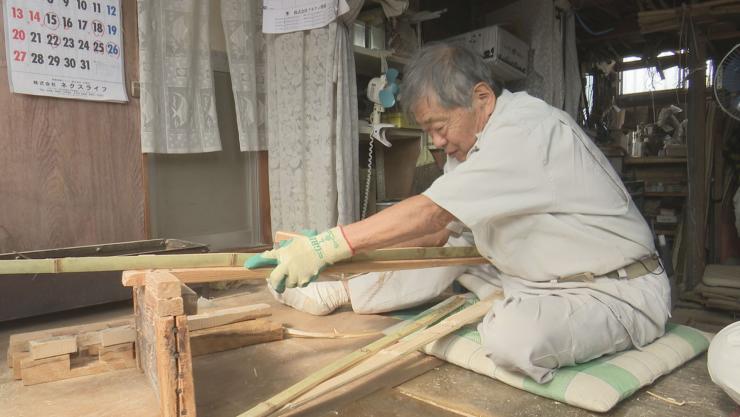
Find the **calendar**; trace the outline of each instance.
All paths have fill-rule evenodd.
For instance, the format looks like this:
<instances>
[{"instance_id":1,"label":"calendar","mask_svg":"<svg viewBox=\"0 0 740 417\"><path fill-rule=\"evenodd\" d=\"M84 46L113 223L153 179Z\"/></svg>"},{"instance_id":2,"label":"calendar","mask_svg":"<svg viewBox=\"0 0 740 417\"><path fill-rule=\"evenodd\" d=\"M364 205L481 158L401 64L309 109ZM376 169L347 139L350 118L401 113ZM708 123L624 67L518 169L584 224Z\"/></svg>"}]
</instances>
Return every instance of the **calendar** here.
<instances>
[{"instance_id":1,"label":"calendar","mask_svg":"<svg viewBox=\"0 0 740 417\"><path fill-rule=\"evenodd\" d=\"M122 102L128 101L125 85L120 0L3 0L3 8L7 65L10 90L15 93L87 100Z\"/></svg>"}]
</instances>

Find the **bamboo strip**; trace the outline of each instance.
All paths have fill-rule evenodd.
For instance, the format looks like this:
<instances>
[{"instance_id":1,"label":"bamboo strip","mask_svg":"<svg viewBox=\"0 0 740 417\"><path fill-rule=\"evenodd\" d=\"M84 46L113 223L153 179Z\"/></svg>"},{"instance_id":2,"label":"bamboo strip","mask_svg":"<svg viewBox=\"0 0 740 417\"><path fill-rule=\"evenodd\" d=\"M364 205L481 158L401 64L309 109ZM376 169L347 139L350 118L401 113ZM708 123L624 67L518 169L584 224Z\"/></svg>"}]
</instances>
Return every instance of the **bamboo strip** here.
<instances>
[{"instance_id":1,"label":"bamboo strip","mask_svg":"<svg viewBox=\"0 0 740 417\"><path fill-rule=\"evenodd\" d=\"M7 274L27 274L77 272L115 271L146 269L230 267L242 266L249 257L257 255L256 253L207 253L202 254L141 255L135 256L84 257L33 259L0 260L0 275ZM355 256L337 264L348 263L359 261L385 261L415 259L456 257L456 258L481 257L475 247L432 247L428 248L405 248L383 249L366 252Z\"/></svg>"},{"instance_id":2,"label":"bamboo strip","mask_svg":"<svg viewBox=\"0 0 740 417\"><path fill-rule=\"evenodd\" d=\"M433 323L463 305L466 300L464 296L452 296L439 306L424 313L417 319L391 334L385 336L370 344L335 361L313 373L303 380L297 383L266 401L260 403L237 417L254 417L267 415L280 408L295 398L330 378L406 336L419 330Z\"/></svg>"},{"instance_id":3,"label":"bamboo strip","mask_svg":"<svg viewBox=\"0 0 740 417\"><path fill-rule=\"evenodd\" d=\"M448 317L436 324L394 345L382 350L364 362L342 374L318 386L298 399L298 401L286 405L285 409L295 409L346 384L363 377L392 363L432 342L437 340L455 331L468 324L479 321L492 307L494 302L502 297L502 293L498 292L490 297Z\"/></svg>"},{"instance_id":4,"label":"bamboo strip","mask_svg":"<svg viewBox=\"0 0 740 417\"><path fill-rule=\"evenodd\" d=\"M370 272L378 272L411 269L417 269L446 266L485 264L490 262L482 257L467 257L461 258L418 259L387 261L369 261L341 263L331 265L323 270L321 274L341 273L350 274ZM182 282L186 284L234 280L249 280L264 279L268 277L273 268L246 269L242 267L223 267L219 268L199 268L171 269L166 271L176 276ZM143 270L123 271L122 282L124 286L137 286L144 285L144 278L149 271Z\"/></svg>"}]
</instances>

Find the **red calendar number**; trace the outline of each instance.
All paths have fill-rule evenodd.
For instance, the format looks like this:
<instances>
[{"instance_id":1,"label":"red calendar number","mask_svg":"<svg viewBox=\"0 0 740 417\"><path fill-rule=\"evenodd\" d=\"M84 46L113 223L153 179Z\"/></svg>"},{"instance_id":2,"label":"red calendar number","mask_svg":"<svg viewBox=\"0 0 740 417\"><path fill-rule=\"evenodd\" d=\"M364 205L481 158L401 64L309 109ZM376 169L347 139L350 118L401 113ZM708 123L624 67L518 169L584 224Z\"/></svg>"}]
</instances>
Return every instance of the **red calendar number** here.
<instances>
[{"instance_id":1,"label":"red calendar number","mask_svg":"<svg viewBox=\"0 0 740 417\"><path fill-rule=\"evenodd\" d=\"M26 37L25 32L25 31L18 29L12 29L12 38L15 40L25 40Z\"/></svg>"},{"instance_id":2,"label":"red calendar number","mask_svg":"<svg viewBox=\"0 0 740 417\"><path fill-rule=\"evenodd\" d=\"M24 62L26 57L26 53L27 52L23 51L14 50L14 60L18 62Z\"/></svg>"},{"instance_id":3,"label":"red calendar number","mask_svg":"<svg viewBox=\"0 0 740 417\"><path fill-rule=\"evenodd\" d=\"M18 19L22 19L23 17L23 10L20 8L12 7L11 9L11 13L12 17Z\"/></svg>"},{"instance_id":4,"label":"red calendar number","mask_svg":"<svg viewBox=\"0 0 740 417\"><path fill-rule=\"evenodd\" d=\"M40 12L38 11L29 10L30 20L32 22L41 22Z\"/></svg>"}]
</instances>

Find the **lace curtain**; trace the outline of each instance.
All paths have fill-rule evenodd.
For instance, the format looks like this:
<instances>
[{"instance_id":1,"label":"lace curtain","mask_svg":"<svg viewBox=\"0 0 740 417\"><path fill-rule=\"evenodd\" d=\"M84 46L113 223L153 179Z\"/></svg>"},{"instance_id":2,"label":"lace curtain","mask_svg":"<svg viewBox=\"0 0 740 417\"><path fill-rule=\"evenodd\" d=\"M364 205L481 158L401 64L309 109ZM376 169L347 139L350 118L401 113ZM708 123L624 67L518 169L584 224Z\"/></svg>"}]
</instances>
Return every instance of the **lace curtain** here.
<instances>
[{"instance_id":1,"label":"lace curtain","mask_svg":"<svg viewBox=\"0 0 740 417\"><path fill-rule=\"evenodd\" d=\"M216 112L213 76L210 60L209 31L209 2L196 0L162 1L138 0L139 52L139 64L141 87L141 129L142 153L191 153L219 151L221 147Z\"/></svg>"},{"instance_id":2,"label":"lace curtain","mask_svg":"<svg viewBox=\"0 0 740 417\"><path fill-rule=\"evenodd\" d=\"M277 35L265 35L267 99L267 133L269 153L272 230L296 230L311 228L319 230L354 221L358 218L359 197L357 96L352 48L347 25L361 8L362 0L348 1L352 10L341 18L323 28Z\"/></svg>"},{"instance_id":3,"label":"lace curtain","mask_svg":"<svg viewBox=\"0 0 740 417\"><path fill-rule=\"evenodd\" d=\"M233 92L235 100L240 147L241 151L256 151L267 150L267 142L265 130L265 83L264 79L265 71L264 67L266 51L264 47L264 37L261 32L262 22L261 1L227 0L221 0L221 15L223 24Z\"/></svg>"}]
</instances>

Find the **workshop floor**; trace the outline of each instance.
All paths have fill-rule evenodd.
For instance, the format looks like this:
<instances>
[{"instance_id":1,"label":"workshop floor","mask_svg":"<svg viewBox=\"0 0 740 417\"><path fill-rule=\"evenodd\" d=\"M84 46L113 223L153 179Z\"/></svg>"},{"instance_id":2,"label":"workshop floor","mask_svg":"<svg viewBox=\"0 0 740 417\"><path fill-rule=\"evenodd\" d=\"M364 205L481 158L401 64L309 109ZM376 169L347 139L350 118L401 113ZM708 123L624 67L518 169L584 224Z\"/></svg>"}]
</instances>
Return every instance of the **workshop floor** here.
<instances>
[{"instance_id":1,"label":"workshop floor","mask_svg":"<svg viewBox=\"0 0 740 417\"><path fill-rule=\"evenodd\" d=\"M338 391L328 400L317 401L302 409L300 415L321 416L325 415L362 417L409 416L552 416L575 417L598 415L516 389L491 379L417 353L394 371L372 375ZM370 342L372 337L352 339L310 339L292 338L194 358L194 375L198 413L201 417L233 417L291 385L331 361ZM13 380L9 368L0 368L0 415L11 417L34 417L43 415L61 417L123 416L158 417L158 403L144 376L136 370L127 370L25 387L20 381ZM700 356L675 372L657 381L654 385L642 390L610 412L609 416L687 416L717 417L730 415L737 406L711 382L707 373L705 356ZM347 310L324 317L313 317L277 304L261 284L251 284L237 289L212 293L221 307L267 302L274 306L271 319L288 327L309 331L356 333L382 329L393 323L394 319L382 316L358 316ZM91 322L116 319L132 314L129 304L117 304L0 324L0 357L4 358L10 334ZM651 396L648 392L686 402L684 406L676 406ZM421 375L406 382L410 375Z\"/></svg>"}]
</instances>

